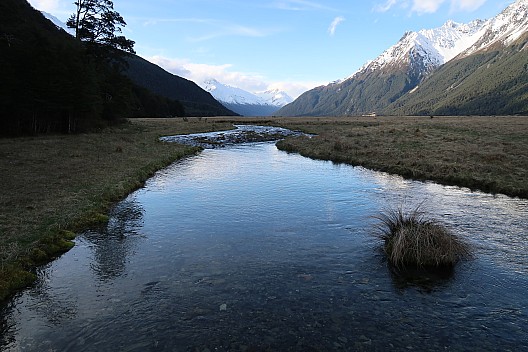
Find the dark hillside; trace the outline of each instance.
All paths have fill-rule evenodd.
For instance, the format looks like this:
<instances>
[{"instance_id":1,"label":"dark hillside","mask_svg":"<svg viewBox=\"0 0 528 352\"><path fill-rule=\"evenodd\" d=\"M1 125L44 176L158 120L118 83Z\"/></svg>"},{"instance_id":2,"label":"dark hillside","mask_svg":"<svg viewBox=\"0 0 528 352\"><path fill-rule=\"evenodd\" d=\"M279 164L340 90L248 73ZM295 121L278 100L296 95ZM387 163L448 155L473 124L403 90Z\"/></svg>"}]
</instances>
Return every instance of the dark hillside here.
<instances>
[{"instance_id":1,"label":"dark hillside","mask_svg":"<svg viewBox=\"0 0 528 352\"><path fill-rule=\"evenodd\" d=\"M86 131L120 121L123 117L156 117L185 116L186 112L183 105L178 101L180 96L188 100L185 105L191 115L203 113L205 115L226 115L230 113L204 91L197 91L192 83L179 78L184 84L170 86L170 94L156 94L141 86L135 84L113 67L89 54L84 45L48 20L38 11L32 8L26 0L0 0L0 69L2 80L0 87L0 135L16 135L50 133L70 133Z\"/></svg>"},{"instance_id":2,"label":"dark hillside","mask_svg":"<svg viewBox=\"0 0 528 352\"><path fill-rule=\"evenodd\" d=\"M181 101L185 108L186 115L191 116L234 116L236 114L219 103L212 95L201 88L193 82L178 76L171 74L160 67L136 55L132 55L127 58L128 68L125 73L134 83L164 97L176 100Z\"/></svg>"},{"instance_id":3,"label":"dark hillside","mask_svg":"<svg viewBox=\"0 0 528 352\"><path fill-rule=\"evenodd\" d=\"M370 72L361 76L351 78L339 84L333 84L315 88L303 94L292 103L287 105L274 114L281 116L349 116L360 115L379 111L387 106L409 91L419 83L420 77L419 72L414 72L412 66L404 70L400 69L389 72Z\"/></svg>"},{"instance_id":4,"label":"dark hillside","mask_svg":"<svg viewBox=\"0 0 528 352\"><path fill-rule=\"evenodd\" d=\"M488 51L479 52L467 57L456 59L442 66L428 77L415 92L406 95L391 105L384 111L388 114L409 115L511 115L528 113L528 35L525 35L513 45Z\"/></svg>"},{"instance_id":5,"label":"dark hillside","mask_svg":"<svg viewBox=\"0 0 528 352\"><path fill-rule=\"evenodd\" d=\"M82 46L63 31L59 30L39 12L35 10L24 0L1 0L0 5L0 65L2 72L2 83L0 87L0 134L35 133L54 131L68 132L94 122L92 116L99 116L102 111L102 102L98 92L98 80L93 66L86 59Z\"/></svg>"},{"instance_id":6,"label":"dark hillside","mask_svg":"<svg viewBox=\"0 0 528 352\"><path fill-rule=\"evenodd\" d=\"M411 52L406 61L391 65L383 69L373 68L368 66L347 80L316 88L305 93L292 103L279 110L275 115L282 116L353 116L379 112L417 86L431 70L427 63L427 58L416 52Z\"/></svg>"}]
</instances>

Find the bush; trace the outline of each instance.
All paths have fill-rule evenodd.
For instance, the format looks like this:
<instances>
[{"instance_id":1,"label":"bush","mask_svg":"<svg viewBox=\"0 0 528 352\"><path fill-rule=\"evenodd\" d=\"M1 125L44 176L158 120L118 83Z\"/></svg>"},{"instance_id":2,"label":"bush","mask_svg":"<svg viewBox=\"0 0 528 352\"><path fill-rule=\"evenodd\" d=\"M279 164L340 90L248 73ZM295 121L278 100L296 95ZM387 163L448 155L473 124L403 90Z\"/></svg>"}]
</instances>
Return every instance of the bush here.
<instances>
[{"instance_id":1,"label":"bush","mask_svg":"<svg viewBox=\"0 0 528 352\"><path fill-rule=\"evenodd\" d=\"M380 221L377 234L384 242L384 250L390 263L396 266L404 266L408 265L420 267L449 267L454 265L461 259L471 257L470 246L460 238L452 233L444 226L435 220L429 219L417 208L406 215L401 207L396 210L391 210L374 217Z\"/></svg>"}]
</instances>

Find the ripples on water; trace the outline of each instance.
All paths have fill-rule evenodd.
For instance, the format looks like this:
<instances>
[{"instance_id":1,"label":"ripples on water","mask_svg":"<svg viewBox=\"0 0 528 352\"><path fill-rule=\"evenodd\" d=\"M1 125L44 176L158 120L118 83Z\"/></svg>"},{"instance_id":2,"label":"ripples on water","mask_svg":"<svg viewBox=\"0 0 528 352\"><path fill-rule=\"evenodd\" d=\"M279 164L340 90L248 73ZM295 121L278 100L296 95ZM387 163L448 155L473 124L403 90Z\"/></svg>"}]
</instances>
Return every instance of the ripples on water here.
<instances>
[{"instance_id":1,"label":"ripples on water","mask_svg":"<svg viewBox=\"0 0 528 352\"><path fill-rule=\"evenodd\" d=\"M87 232L78 237L76 248L40 270L37 285L19 295L3 309L1 349L8 351L246 351L411 350L528 350L528 317L527 307L528 271L527 246L528 205L526 201L403 179L358 168L312 160L278 151L273 144L262 143L219 150L206 150L200 155L180 162L160 172L143 187L116 206L107 229ZM391 273L371 232L371 217L386 208L406 204L411 208L424 201L427 211L465 237L475 246L475 260L460 263L451 277L430 281L428 286L410 285Z\"/></svg>"}]
</instances>

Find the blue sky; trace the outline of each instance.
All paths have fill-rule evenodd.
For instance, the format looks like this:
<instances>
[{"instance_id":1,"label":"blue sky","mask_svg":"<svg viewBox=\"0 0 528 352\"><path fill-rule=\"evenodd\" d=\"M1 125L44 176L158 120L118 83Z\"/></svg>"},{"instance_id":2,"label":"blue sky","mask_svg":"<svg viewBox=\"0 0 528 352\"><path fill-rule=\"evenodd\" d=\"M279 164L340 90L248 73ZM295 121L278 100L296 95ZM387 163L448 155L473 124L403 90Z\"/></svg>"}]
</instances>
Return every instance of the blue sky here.
<instances>
[{"instance_id":1,"label":"blue sky","mask_svg":"<svg viewBox=\"0 0 528 352\"><path fill-rule=\"evenodd\" d=\"M114 0L114 7L124 18L127 24L123 32L128 38L135 41L137 54L163 67L171 72L195 81L214 78L222 82L254 92L274 88L281 88L295 98L302 92L319 85L349 76L369 60L373 59L399 40L405 32L438 27L450 19L460 22L492 18L514 0L230 0ZM65 22L74 9L73 0L28 0L35 8L48 12Z\"/></svg>"}]
</instances>

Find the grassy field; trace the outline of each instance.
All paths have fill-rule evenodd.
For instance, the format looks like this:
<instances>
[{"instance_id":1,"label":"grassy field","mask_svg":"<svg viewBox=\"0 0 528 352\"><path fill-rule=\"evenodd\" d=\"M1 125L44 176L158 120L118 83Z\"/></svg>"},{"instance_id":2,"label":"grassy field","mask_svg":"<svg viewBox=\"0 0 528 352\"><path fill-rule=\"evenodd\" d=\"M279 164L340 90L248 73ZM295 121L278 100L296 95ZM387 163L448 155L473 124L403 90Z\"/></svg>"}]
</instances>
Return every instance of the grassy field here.
<instances>
[{"instance_id":1,"label":"grassy field","mask_svg":"<svg viewBox=\"0 0 528 352\"><path fill-rule=\"evenodd\" d=\"M159 142L158 137L162 135L189 133L232 128L230 123L217 123L201 119L191 119L186 122L181 119L138 119L126 125L110 128L98 133L75 135L58 135L0 139L0 178L3 183L0 198L0 299L4 298L13 291L33 281L34 275L28 270L38 264L44 263L73 246L71 240L75 232L107 219L106 214L109 206L140 186L155 171L184 156L196 153L198 149L179 145Z\"/></svg>"},{"instance_id":2,"label":"grassy field","mask_svg":"<svg viewBox=\"0 0 528 352\"><path fill-rule=\"evenodd\" d=\"M300 130L318 135L314 137L289 138L279 143L281 149L302 154L309 157L351 164L402 175L409 178L433 180L439 182L528 198L528 117L364 117L352 118L216 118L183 120L179 119L137 119L126 125L107 129L99 133L0 139L0 174L3 184L0 200L0 300L35 279L30 269L71 248L74 233L107 219L106 214L111 205L138 187L157 170L180 158L197 152L197 149L158 141L158 136L228 129L235 123L269 124Z\"/></svg>"},{"instance_id":3,"label":"grassy field","mask_svg":"<svg viewBox=\"0 0 528 352\"><path fill-rule=\"evenodd\" d=\"M362 166L372 169L401 175L407 178L436 181L443 184L463 186L484 191L528 198L528 117L360 117L356 118L316 118L277 120L282 126L317 134L314 138L303 137L286 139L278 144L280 149L299 153L308 157Z\"/></svg>"}]
</instances>

